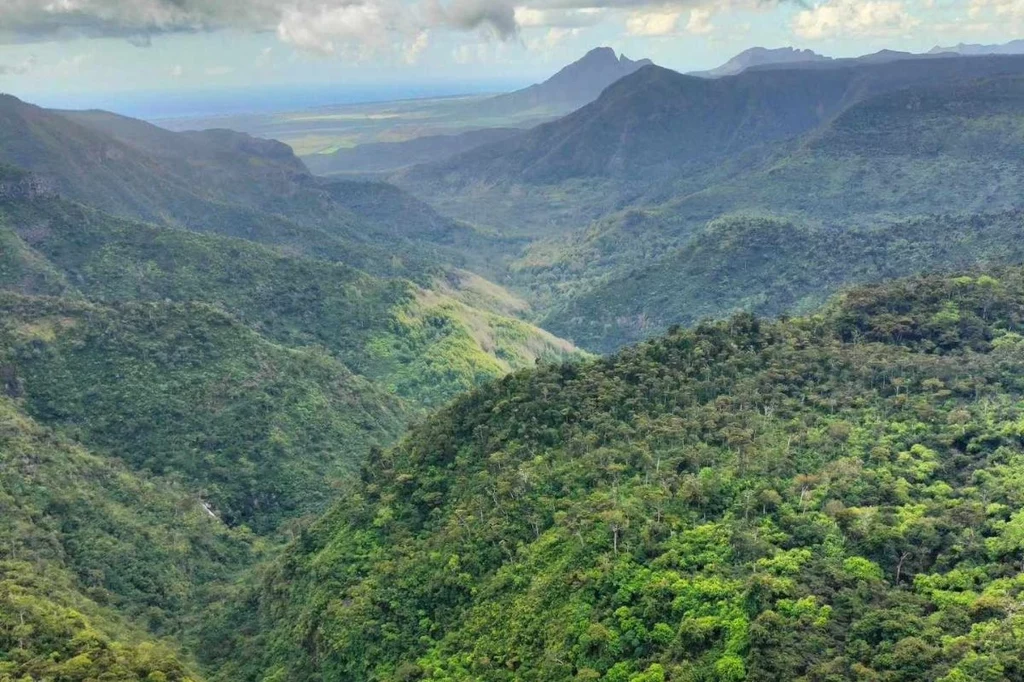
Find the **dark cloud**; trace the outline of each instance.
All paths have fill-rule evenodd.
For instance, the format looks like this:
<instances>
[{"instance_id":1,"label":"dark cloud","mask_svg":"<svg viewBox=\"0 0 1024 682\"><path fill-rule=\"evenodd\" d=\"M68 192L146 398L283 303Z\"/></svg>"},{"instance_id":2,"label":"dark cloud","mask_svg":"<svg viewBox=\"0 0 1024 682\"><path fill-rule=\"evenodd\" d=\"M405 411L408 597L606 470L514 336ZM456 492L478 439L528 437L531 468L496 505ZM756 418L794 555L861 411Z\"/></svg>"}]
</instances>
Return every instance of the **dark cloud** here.
<instances>
[{"instance_id":1,"label":"dark cloud","mask_svg":"<svg viewBox=\"0 0 1024 682\"><path fill-rule=\"evenodd\" d=\"M457 30L492 29L501 39L516 35L513 2L506 0L289 0L0 0L0 39L9 42L64 39L76 37L124 37L145 45L150 37L164 33L205 31L229 28L250 31L278 31L285 20L297 21L297 17L305 17L312 21L340 16L378 17L383 28L393 30L396 24L407 25L414 31L444 26ZM400 14L409 16L404 22L395 18Z\"/></svg>"},{"instance_id":2,"label":"dark cloud","mask_svg":"<svg viewBox=\"0 0 1024 682\"><path fill-rule=\"evenodd\" d=\"M26 42L84 37L122 37L144 47L154 37L162 34L230 29L257 32L276 32L282 39L304 48L333 52L337 43L370 43L375 45L406 40L432 28L462 31L488 30L503 41L518 35L517 7L527 26L572 27L594 24L605 10L638 10L643 8L708 6L771 5L799 0L0 0L0 42Z\"/></svg>"},{"instance_id":3,"label":"dark cloud","mask_svg":"<svg viewBox=\"0 0 1024 682\"><path fill-rule=\"evenodd\" d=\"M485 27L492 28L500 38L507 39L515 36L518 31L513 3L503 0L453 0L443 9L447 25L456 29L469 30Z\"/></svg>"},{"instance_id":4,"label":"dark cloud","mask_svg":"<svg viewBox=\"0 0 1024 682\"><path fill-rule=\"evenodd\" d=\"M0 31L8 38L24 41L61 39L77 37L130 37L137 40L160 33L211 30L233 26L253 30L271 30L279 13L277 0L1 0L0 5Z\"/></svg>"}]
</instances>

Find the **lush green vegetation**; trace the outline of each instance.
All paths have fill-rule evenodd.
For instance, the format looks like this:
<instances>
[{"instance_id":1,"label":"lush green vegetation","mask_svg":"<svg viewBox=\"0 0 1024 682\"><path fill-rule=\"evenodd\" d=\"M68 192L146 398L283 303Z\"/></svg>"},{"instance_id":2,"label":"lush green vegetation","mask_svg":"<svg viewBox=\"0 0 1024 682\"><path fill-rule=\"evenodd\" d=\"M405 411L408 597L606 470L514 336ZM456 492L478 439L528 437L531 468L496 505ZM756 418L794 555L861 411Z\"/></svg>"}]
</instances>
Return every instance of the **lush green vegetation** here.
<instances>
[{"instance_id":1,"label":"lush green vegetation","mask_svg":"<svg viewBox=\"0 0 1024 682\"><path fill-rule=\"evenodd\" d=\"M0 681L109 679L158 681L194 679L196 667L172 645L157 641L153 636L179 636L195 626L199 607L217 598L237 571L251 563L257 549L247 532L229 530L202 508L202 501L173 479L138 475L113 459L90 452L61 433L41 426L21 410L22 401L8 396L22 392L20 380L6 361L0 363L0 474L0 585Z\"/></svg>"},{"instance_id":2,"label":"lush green vegetation","mask_svg":"<svg viewBox=\"0 0 1024 682\"><path fill-rule=\"evenodd\" d=\"M67 585L49 583L28 564L5 562L0 567L0 679L4 682L25 682L29 680L83 680L102 679L147 682L188 682L199 679L170 647L153 642L128 643L112 638L74 607L52 600L49 595L60 594L64 600L70 592Z\"/></svg>"},{"instance_id":3,"label":"lush green vegetation","mask_svg":"<svg viewBox=\"0 0 1024 682\"><path fill-rule=\"evenodd\" d=\"M816 680L1024 680L1019 598L1024 585L1020 472L1024 457L1020 412L1024 403L1024 270L980 276L931 277L852 291L816 316L772 323L744 315L669 335L593 363L546 366L507 377L463 397L364 465L359 483L266 574L259 596L211 633L224 680Z\"/></svg>"},{"instance_id":4,"label":"lush green vegetation","mask_svg":"<svg viewBox=\"0 0 1024 682\"><path fill-rule=\"evenodd\" d=\"M610 88L598 103L560 121L403 178L435 201L501 236L447 219L394 185L316 180L284 145L227 131L177 134L101 112L57 113L0 98L0 519L0 682L113 680L259 682L537 681L702 682L734 680L1024 682L1024 496L1020 472L1024 466L1024 269L999 269L1021 261L1022 59L949 60L768 72L710 82L651 68ZM667 335L596 361L524 320L534 315L553 331L606 351L668 329ZM931 275L862 289L848 287L925 271Z\"/></svg>"},{"instance_id":5,"label":"lush green vegetation","mask_svg":"<svg viewBox=\"0 0 1024 682\"><path fill-rule=\"evenodd\" d=\"M797 220L738 215L711 221L684 245L647 260L625 247L612 251L607 264L617 275L581 281L568 264L537 272L536 289L554 301L541 325L588 348L610 350L663 331L673 324L692 325L706 318L721 318L742 310L764 316L806 313L819 308L833 293L852 285L893 279L912 273L935 272L998 264L1024 263L1024 215L1019 209L994 214L933 216L901 220L879 220L869 227L809 224ZM647 247L657 251L656 238Z\"/></svg>"},{"instance_id":6,"label":"lush green vegetation","mask_svg":"<svg viewBox=\"0 0 1024 682\"><path fill-rule=\"evenodd\" d=\"M0 517L0 585L0 680L199 680L192 654L210 617L236 598L236 583L276 546L321 513L371 449L392 443L409 418L474 386L541 359L558 360L577 353L571 346L515 318L526 305L477 275L453 269L437 250L421 249L420 258L442 266L411 268L397 246L379 271L414 273L418 282L372 276L336 261L364 259L372 233L362 242L325 239L265 213L251 241L134 222L61 199L39 177L10 169L0 177L0 323ZM339 182L329 192L346 198L376 226L398 225L404 212L418 219L391 231L398 245L408 236L456 250L466 232L388 187Z\"/></svg>"},{"instance_id":7,"label":"lush green vegetation","mask_svg":"<svg viewBox=\"0 0 1024 682\"><path fill-rule=\"evenodd\" d=\"M21 168L44 180L47 190L114 215L263 243L284 251L353 266L374 274L415 279L422 284L448 266L462 264L467 252L487 251L488 238L444 216L393 187L379 183L327 182L313 177L287 145L225 130L173 133L147 123L102 112L57 112L35 107L7 95L0 98L0 166ZM15 171L0 171L0 183L7 174ZM0 199L7 198L0 184Z\"/></svg>"},{"instance_id":8,"label":"lush green vegetation","mask_svg":"<svg viewBox=\"0 0 1024 682\"><path fill-rule=\"evenodd\" d=\"M152 301L203 302L222 308L266 337L292 347L321 345L347 366L417 406L442 404L458 393L512 370L531 365L538 359L556 360L576 352L568 344L509 316L523 312L507 304L507 294L491 284L495 293L484 297L473 291L487 281L457 273L429 282L426 290L407 281L376 278L344 265L282 254L252 242L155 227L117 218L53 197L0 203L0 239L12 246L0 255L0 287L28 293L81 295L98 302Z\"/></svg>"},{"instance_id":9,"label":"lush green vegetation","mask_svg":"<svg viewBox=\"0 0 1024 682\"><path fill-rule=\"evenodd\" d=\"M201 304L131 304L110 308L56 299L33 299L0 293L0 356L16 392L33 416L44 423L58 425L90 447L106 451L155 474L180 476L230 524L246 523L261 531L273 528L285 517L317 510L327 501L333 483L353 468L370 446L387 442L402 424L402 406L319 350L291 350L271 344L226 315Z\"/></svg>"},{"instance_id":10,"label":"lush green vegetation","mask_svg":"<svg viewBox=\"0 0 1024 682\"><path fill-rule=\"evenodd\" d=\"M1018 58L909 60L892 63L746 72L739 77L708 81L651 68L614 84L595 104L528 134L405 174L400 181L452 215L522 236L530 243L502 277L534 305L540 325L593 351L611 351L677 325L748 309L763 314L806 311L843 286L935 269L1018 261L1016 217L988 215L1020 209L1024 120L1024 60Z\"/></svg>"}]
</instances>

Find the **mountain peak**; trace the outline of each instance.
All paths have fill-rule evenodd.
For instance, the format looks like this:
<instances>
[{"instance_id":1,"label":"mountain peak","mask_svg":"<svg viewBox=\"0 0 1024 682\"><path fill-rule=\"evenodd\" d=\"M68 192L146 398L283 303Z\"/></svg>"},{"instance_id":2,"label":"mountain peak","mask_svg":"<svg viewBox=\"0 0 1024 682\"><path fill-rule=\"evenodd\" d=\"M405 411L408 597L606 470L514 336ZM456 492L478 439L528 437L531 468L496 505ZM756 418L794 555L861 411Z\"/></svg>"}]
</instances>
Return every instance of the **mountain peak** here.
<instances>
[{"instance_id":1,"label":"mountain peak","mask_svg":"<svg viewBox=\"0 0 1024 682\"><path fill-rule=\"evenodd\" d=\"M623 54L617 54L613 48L605 46L595 48L586 53L582 58L565 67L545 83L549 83L567 74L577 75L582 71L588 71L596 74L611 73L619 77L625 76L639 68L654 63L647 59L642 59L638 61L633 61Z\"/></svg>"},{"instance_id":2,"label":"mountain peak","mask_svg":"<svg viewBox=\"0 0 1024 682\"><path fill-rule=\"evenodd\" d=\"M798 49L793 47L767 48L758 46L750 48L740 53L719 67L706 71L694 72L690 75L713 78L736 75L750 68L761 66L796 63L832 61L830 57L824 56L807 49Z\"/></svg>"},{"instance_id":3,"label":"mountain peak","mask_svg":"<svg viewBox=\"0 0 1024 682\"><path fill-rule=\"evenodd\" d=\"M567 113L592 102L610 85L642 68L654 64L648 59L634 61L624 55L619 55L612 47L602 46L591 50L578 60L566 66L546 81L515 92L493 98L482 105L481 109L493 113L533 110L562 113Z\"/></svg>"},{"instance_id":4,"label":"mountain peak","mask_svg":"<svg viewBox=\"0 0 1024 682\"><path fill-rule=\"evenodd\" d=\"M619 60L613 48L606 46L599 46L601 47L596 47L587 52L580 61L597 58L602 58L611 57Z\"/></svg>"},{"instance_id":5,"label":"mountain peak","mask_svg":"<svg viewBox=\"0 0 1024 682\"><path fill-rule=\"evenodd\" d=\"M617 54L613 48L606 46L600 46L592 49L574 64L606 65L614 67L616 65L626 66L629 65L644 65L654 63L647 59L642 59L638 61L633 61L624 54Z\"/></svg>"}]
</instances>

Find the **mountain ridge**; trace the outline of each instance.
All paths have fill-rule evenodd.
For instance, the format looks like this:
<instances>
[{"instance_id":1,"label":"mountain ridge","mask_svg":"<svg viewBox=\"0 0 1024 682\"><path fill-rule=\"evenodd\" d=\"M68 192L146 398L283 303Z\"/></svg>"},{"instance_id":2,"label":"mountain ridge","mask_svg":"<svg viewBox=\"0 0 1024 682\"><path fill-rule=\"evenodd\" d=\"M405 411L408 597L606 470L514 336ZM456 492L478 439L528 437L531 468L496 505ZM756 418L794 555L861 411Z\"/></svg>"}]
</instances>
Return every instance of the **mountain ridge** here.
<instances>
[{"instance_id":1,"label":"mountain ridge","mask_svg":"<svg viewBox=\"0 0 1024 682\"><path fill-rule=\"evenodd\" d=\"M931 49L929 53L947 53L951 52L966 55L1018 54L1024 53L1024 39L1018 39L1006 43L998 44L976 44L960 43L956 45L947 47L937 46Z\"/></svg>"},{"instance_id":2,"label":"mountain ridge","mask_svg":"<svg viewBox=\"0 0 1024 682\"><path fill-rule=\"evenodd\" d=\"M614 83L595 102L565 117L503 142L483 146L444 162L415 167L392 177L395 182L451 216L502 230L559 229L602 217L633 202L653 201L660 195L701 191L705 178L721 178L765 164L787 152L786 148L851 105L875 94L903 88L1018 74L1024 71L1024 58L1017 56L948 57L905 59L882 63L853 63L825 68L797 64L778 69L751 69L735 76L704 80L651 65ZM586 198L572 203L588 212L562 212L566 192L563 183ZM528 211L510 197L530 196Z\"/></svg>"},{"instance_id":3,"label":"mountain ridge","mask_svg":"<svg viewBox=\"0 0 1024 682\"><path fill-rule=\"evenodd\" d=\"M798 62L832 62L832 58L818 54L812 50L791 47L773 48L755 47L745 50L718 67L709 70L688 72L688 75L713 78L736 75L750 68L769 65L777 67Z\"/></svg>"}]
</instances>

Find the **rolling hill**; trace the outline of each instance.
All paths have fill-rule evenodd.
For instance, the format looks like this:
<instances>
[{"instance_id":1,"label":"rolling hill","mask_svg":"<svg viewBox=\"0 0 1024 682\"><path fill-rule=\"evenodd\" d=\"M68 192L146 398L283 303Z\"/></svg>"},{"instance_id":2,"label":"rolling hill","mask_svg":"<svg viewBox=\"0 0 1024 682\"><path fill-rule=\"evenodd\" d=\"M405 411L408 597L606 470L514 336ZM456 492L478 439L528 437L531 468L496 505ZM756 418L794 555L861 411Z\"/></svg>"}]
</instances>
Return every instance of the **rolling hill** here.
<instances>
[{"instance_id":1,"label":"rolling hill","mask_svg":"<svg viewBox=\"0 0 1024 682\"><path fill-rule=\"evenodd\" d=\"M691 326L705 319L719 319L744 310L765 316L809 313L823 304L829 296L857 284L889 280L910 274L1024 263L1024 250L1017 247L1024 235L1024 213L1017 209L1000 213L973 215L957 214L888 220L865 221L865 226L828 225L754 215L725 217L714 220L659 256L619 250L621 261L593 267L590 281L557 284L565 289L540 324L590 349L607 352L665 331L673 325ZM541 269L533 274L539 279L547 273ZM578 287L575 295L568 293L570 287Z\"/></svg>"},{"instance_id":2,"label":"rolling hill","mask_svg":"<svg viewBox=\"0 0 1024 682\"><path fill-rule=\"evenodd\" d=\"M226 314L202 304L140 303L107 307L61 299L19 297L4 293L0 302L5 323L0 341L10 382L29 415L42 424L59 428L93 450L112 455L141 470L179 478L227 522L267 533L287 518L316 511L328 500L332 482L346 476L370 447L388 442L404 423L402 404L321 351L286 348L269 343Z\"/></svg>"},{"instance_id":3,"label":"rolling hill","mask_svg":"<svg viewBox=\"0 0 1024 682\"><path fill-rule=\"evenodd\" d=\"M377 278L341 264L282 254L252 242L154 226L116 218L53 196L0 204L0 239L12 246L0 259L0 284L12 291L82 298L104 304L143 302L205 303L223 309L267 339L296 349L318 345L355 371L418 408L440 404L477 383L543 359L557 359L576 352L572 346L514 318L521 304L497 287L486 296L488 282L463 271L453 271L424 288L406 280Z\"/></svg>"}]
</instances>

